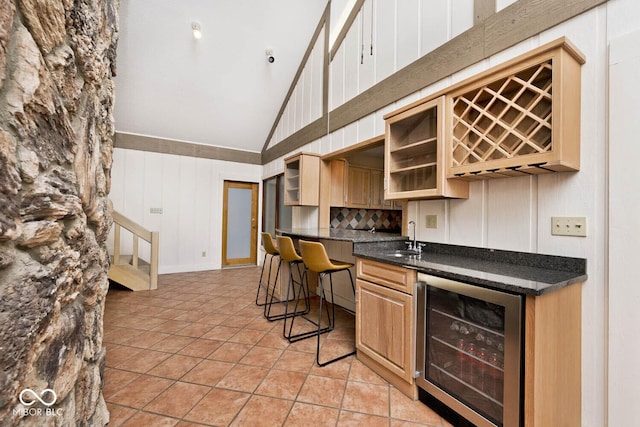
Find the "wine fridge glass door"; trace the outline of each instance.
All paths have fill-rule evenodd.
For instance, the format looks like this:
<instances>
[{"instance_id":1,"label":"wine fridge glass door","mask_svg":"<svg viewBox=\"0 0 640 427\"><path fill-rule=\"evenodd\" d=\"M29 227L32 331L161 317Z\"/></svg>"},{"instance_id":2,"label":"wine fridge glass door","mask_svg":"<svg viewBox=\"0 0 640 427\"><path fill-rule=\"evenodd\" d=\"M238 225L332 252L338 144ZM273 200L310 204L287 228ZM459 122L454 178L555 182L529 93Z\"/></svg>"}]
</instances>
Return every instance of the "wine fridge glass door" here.
<instances>
[{"instance_id":1,"label":"wine fridge glass door","mask_svg":"<svg viewBox=\"0 0 640 427\"><path fill-rule=\"evenodd\" d=\"M508 425L519 425L521 401L520 395L521 363L521 297L426 275L419 275L420 282L425 282L418 292L418 354L417 365L420 371L420 377L417 381L418 385L469 420L479 425L495 426Z\"/></svg>"}]
</instances>

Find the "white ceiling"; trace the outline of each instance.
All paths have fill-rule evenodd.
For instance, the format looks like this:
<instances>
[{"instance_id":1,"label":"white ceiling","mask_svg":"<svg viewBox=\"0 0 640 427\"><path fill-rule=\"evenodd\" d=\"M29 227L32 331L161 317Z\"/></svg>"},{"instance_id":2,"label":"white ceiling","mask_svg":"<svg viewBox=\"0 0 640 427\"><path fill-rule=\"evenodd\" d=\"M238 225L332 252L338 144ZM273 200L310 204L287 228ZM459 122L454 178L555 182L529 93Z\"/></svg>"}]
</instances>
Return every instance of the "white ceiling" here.
<instances>
[{"instance_id":1,"label":"white ceiling","mask_svg":"<svg viewBox=\"0 0 640 427\"><path fill-rule=\"evenodd\" d=\"M328 0L120 0L120 34L117 53L116 97L114 114L117 131L258 152L262 149ZM201 24L203 36L199 41L192 37L191 25L194 20ZM265 53L267 47L274 50L275 63L269 64Z\"/></svg>"}]
</instances>

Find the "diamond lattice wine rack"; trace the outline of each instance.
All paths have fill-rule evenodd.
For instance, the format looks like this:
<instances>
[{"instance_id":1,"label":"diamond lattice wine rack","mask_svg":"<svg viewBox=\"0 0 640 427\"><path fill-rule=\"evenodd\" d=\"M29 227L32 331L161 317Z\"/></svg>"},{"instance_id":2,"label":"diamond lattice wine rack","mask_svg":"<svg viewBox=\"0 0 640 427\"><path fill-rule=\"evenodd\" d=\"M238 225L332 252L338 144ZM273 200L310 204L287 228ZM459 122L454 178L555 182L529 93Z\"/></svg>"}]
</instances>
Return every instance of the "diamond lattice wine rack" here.
<instances>
[{"instance_id":1,"label":"diamond lattice wine rack","mask_svg":"<svg viewBox=\"0 0 640 427\"><path fill-rule=\"evenodd\" d=\"M585 58L566 39L562 38L456 85L450 93L449 106L452 120L448 140L448 170L446 175L450 178L479 179L560 171L574 171L580 168L580 68Z\"/></svg>"}]
</instances>

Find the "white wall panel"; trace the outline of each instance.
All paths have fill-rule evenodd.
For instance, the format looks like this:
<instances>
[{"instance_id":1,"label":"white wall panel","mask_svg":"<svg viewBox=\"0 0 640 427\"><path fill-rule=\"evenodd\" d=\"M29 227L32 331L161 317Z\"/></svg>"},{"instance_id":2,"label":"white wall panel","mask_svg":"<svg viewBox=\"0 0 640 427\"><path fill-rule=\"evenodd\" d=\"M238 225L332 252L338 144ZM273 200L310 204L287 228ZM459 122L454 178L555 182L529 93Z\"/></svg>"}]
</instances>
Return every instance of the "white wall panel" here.
<instances>
[{"instance_id":1,"label":"white wall panel","mask_svg":"<svg viewBox=\"0 0 640 427\"><path fill-rule=\"evenodd\" d=\"M440 243L447 243L449 230L447 214L447 202L444 200L425 200L417 202L417 212L415 218L410 218L417 224L416 233L416 237L418 241L426 241ZM426 215L437 215L438 227L434 229L426 227ZM414 238L411 234L409 237Z\"/></svg>"},{"instance_id":2,"label":"white wall panel","mask_svg":"<svg viewBox=\"0 0 640 427\"><path fill-rule=\"evenodd\" d=\"M537 227L537 195L535 177L525 177L489 180L487 184L487 230L488 236L487 247L529 252L536 252L536 245L534 231Z\"/></svg>"},{"instance_id":3,"label":"white wall panel","mask_svg":"<svg viewBox=\"0 0 640 427\"><path fill-rule=\"evenodd\" d=\"M451 29L450 38L453 38L469 29L473 26L474 18L474 0L450 0L450 8Z\"/></svg>"},{"instance_id":4,"label":"white wall panel","mask_svg":"<svg viewBox=\"0 0 640 427\"><path fill-rule=\"evenodd\" d=\"M345 65L345 49L344 45L341 45L330 64L330 73L329 78L330 82L329 93L329 111L340 105L344 102L344 87Z\"/></svg>"},{"instance_id":5,"label":"white wall panel","mask_svg":"<svg viewBox=\"0 0 640 427\"><path fill-rule=\"evenodd\" d=\"M609 218L609 238L610 252L608 257L609 267L608 293L609 333L608 361L609 379L607 387L609 400L608 426L626 425L631 420L640 420L640 407L637 403L637 398L640 394L640 371L637 367L637 356L640 352L640 343L637 339L637 327L640 323L640 288L633 278L637 277L638 243L640 239L640 229L636 226L640 212L640 182L637 178L637 160L640 156L640 146L637 142L637 125L640 121L640 111L637 107L637 101L640 94L640 86L637 82L640 59L638 47L640 43L640 30L612 40L610 45L609 86L610 123L609 134L610 149Z\"/></svg>"},{"instance_id":6,"label":"white wall panel","mask_svg":"<svg viewBox=\"0 0 640 427\"><path fill-rule=\"evenodd\" d=\"M179 179L180 174L178 156L168 155L163 155L161 160L163 173L163 178L160 184L162 187L163 210L162 219L162 227L159 231L159 272L165 272L164 266L169 266L174 267L179 264L180 257L179 248L180 237L178 224L181 219L179 215L178 200L178 194L182 191ZM137 220L134 216L132 219Z\"/></svg>"},{"instance_id":7,"label":"white wall panel","mask_svg":"<svg viewBox=\"0 0 640 427\"><path fill-rule=\"evenodd\" d=\"M372 34L372 26L375 31L374 18L375 11L373 8L374 0L367 0L364 4L359 16L360 24L364 27L359 38L363 41L364 45L362 61L358 60L358 93L361 93L372 86L375 82L375 34Z\"/></svg>"},{"instance_id":8,"label":"white wall panel","mask_svg":"<svg viewBox=\"0 0 640 427\"><path fill-rule=\"evenodd\" d=\"M360 63L361 53L362 49L361 45L360 32L361 19L356 19L351 29L342 44L344 51L344 95L343 102L350 100L358 94ZM362 14L359 15L361 18Z\"/></svg>"},{"instance_id":9,"label":"white wall panel","mask_svg":"<svg viewBox=\"0 0 640 427\"><path fill-rule=\"evenodd\" d=\"M420 39L420 0L401 0L396 3L397 10L396 13L396 29L397 33L396 38L396 71L404 67L417 59L419 55L420 49L419 43Z\"/></svg>"},{"instance_id":10,"label":"white wall panel","mask_svg":"<svg viewBox=\"0 0 640 427\"><path fill-rule=\"evenodd\" d=\"M312 58L311 74L312 78L312 94L310 106L310 122L314 121L322 116L323 109L324 63L324 30L322 30L313 51Z\"/></svg>"},{"instance_id":11,"label":"white wall panel","mask_svg":"<svg viewBox=\"0 0 640 427\"><path fill-rule=\"evenodd\" d=\"M469 184L469 199L453 199L449 201L449 216L448 220L449 228L449 243L459 245L478 247L486 247L486 219L487 215L486 208L486 187L487 181L476 181Z\"/></svg>"},{"instance_id":12,"label":"white wall panel","mask_svg":"<svg viewBox=\"0 0 640 427\"><path fill-rule=\"evenodd\" d=\"M446 42L449 38L449 19L442 19L448 17L449 5L449 1L422 1L420 11L420 49L421 55L425 55Z\"/></svg>"},{"instance_id":13,"label":"white wall panel","mask_svg":"<svg viewBox=\"0 0 640 427\"><path fill-rule=\"evenodd\" d=\"M374 14L375 22L375 44L374 49L375 53L375 79L376 83L381 81L395 72L396 68L396 57L395 53L396 43L396 34L395 21L396 9L395 7L396 1L392 0L384 1L375 1L375 10Z\"/></svg>"},{"instance_id":14,"label":"white wall panel","mask_svg":"<svg viewBox=\"0 0 640 427\"><path fill-rule=\"evenodd\" d=\"M359 141L363 141L371 138L375 136L379 135L384 132L375 133L376 128L375 124L376 117L372 114L361 119L357 122L358 130L358 137Z\"/></svg>"}]
</instances>

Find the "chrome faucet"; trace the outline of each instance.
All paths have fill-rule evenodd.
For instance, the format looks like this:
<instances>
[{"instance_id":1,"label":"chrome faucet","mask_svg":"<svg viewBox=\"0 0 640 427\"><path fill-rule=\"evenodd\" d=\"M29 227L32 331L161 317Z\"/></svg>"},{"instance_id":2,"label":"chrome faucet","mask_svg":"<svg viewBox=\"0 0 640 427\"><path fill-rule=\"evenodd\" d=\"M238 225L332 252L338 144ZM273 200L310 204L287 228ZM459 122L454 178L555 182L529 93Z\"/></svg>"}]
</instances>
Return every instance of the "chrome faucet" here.
<instances>
[{"instance_id":1,"label":"chrome faucet","mask_svg":"<svg viewBox=\"0 0 640 427\"><path fill-rule=\"evenodd\" d=\"M409 245L408 250L415 250L417 249L416 242L416 223L412 220L408 222L408 226L414 225L413 226L413 240L408 242Z\"/></svg>"}]
</instances>

